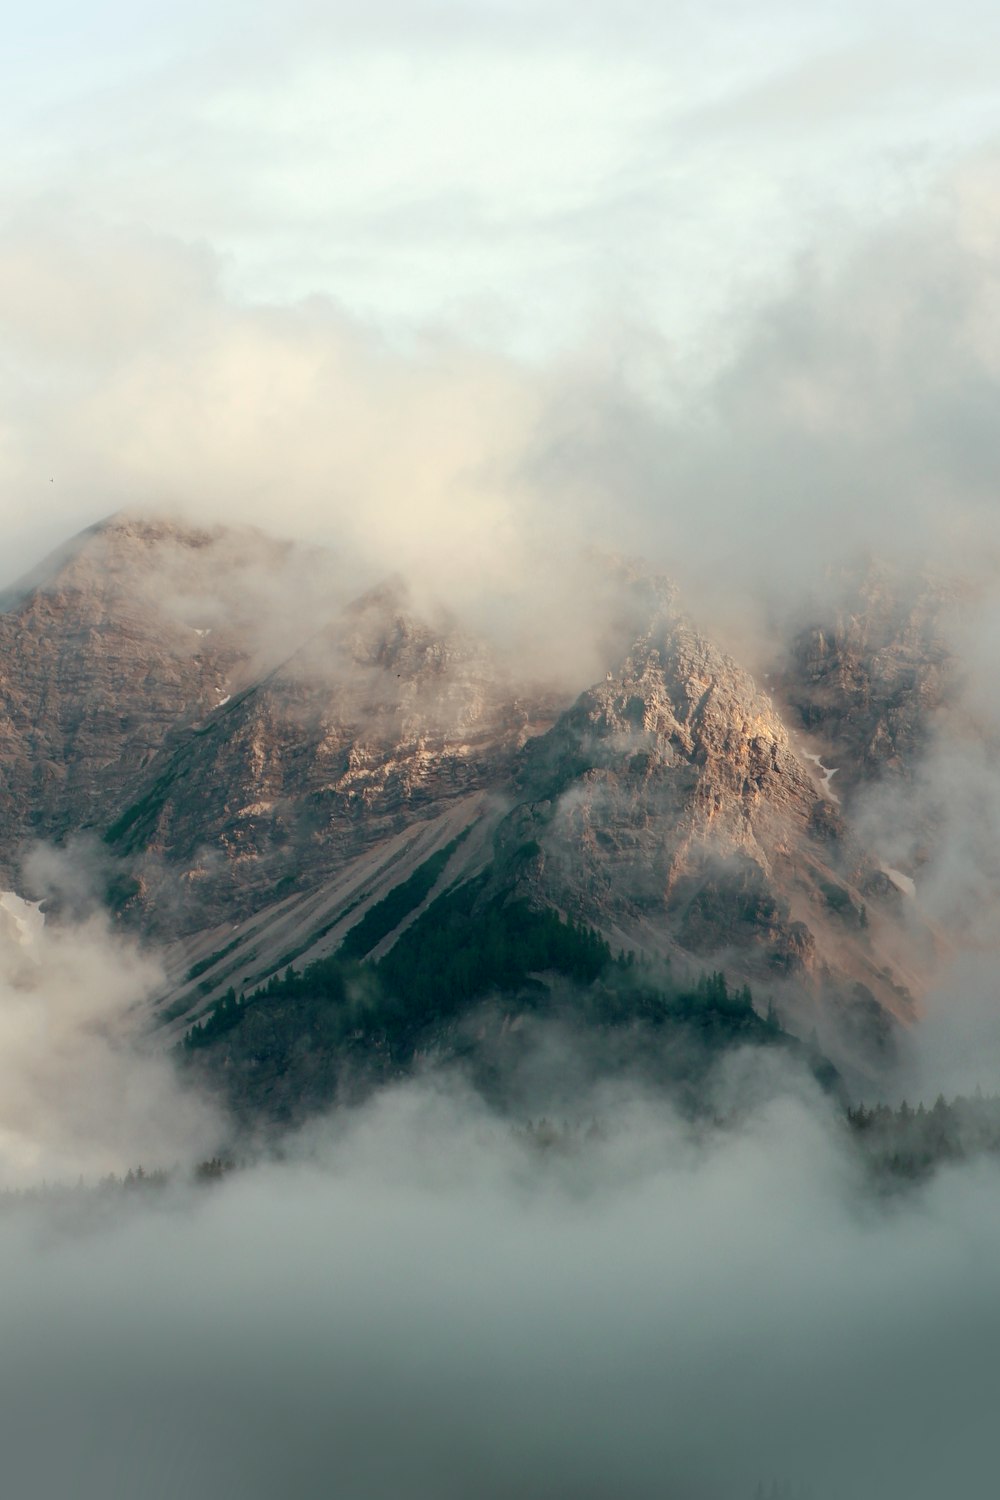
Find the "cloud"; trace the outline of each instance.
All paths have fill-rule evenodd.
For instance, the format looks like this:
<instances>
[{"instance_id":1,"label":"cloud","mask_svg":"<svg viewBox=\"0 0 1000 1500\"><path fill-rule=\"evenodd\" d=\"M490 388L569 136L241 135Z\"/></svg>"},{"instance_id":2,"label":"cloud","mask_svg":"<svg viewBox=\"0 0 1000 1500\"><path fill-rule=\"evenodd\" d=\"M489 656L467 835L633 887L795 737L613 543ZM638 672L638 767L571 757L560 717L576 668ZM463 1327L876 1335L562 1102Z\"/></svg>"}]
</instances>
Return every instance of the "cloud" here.
<instances>
[{"instance_id":1,"label":"cloud","mask_svg":"<svg viewBox=\"0 0 1000 1500\"><path fill-rule=\"evenodd\" d=\"M140 1160L167 1167L211 1152L223 1128L208 1104L181 1087L168 1056L150 1051L141 1037L142 1005L165 984L158 960L133 942L111 933L106 917L94 910L92 879L84 866L50 850L38 850L28 862L28 881L51 898L57 890L64 917L47 921L38 908L9 893L0 899L0 1186L34 1185L44 1177L60 1181L121 1171Z\"/></svg>"},{"instance_id":2,"label":"cloud","mask_svg":"<svg viewBox=\"0 0 1000 1500\"><path fill-rule=\"evenodd\" d=\"M47 530L125 506L165 507L314 535L392 566L402 560L416 573L448 547L452 572L463 565L489 576L492 546L509 552L513 522L507 467L533 417L533 391L503 360L444 343L409 358L321 299L294 309L238 307L224 299L206 253L148 238L98 237L96 242L55 242L45 230L24 230L7 239L0 252L0 322L15 367L9 375L4 469L20 507L44 511Z\"/></svg>"},{"instance_id":3,"label":"cloud","mask_svg":"<svg viewBox=\"0 0 1000 1500\"><path fill-rule=\"evenodd\" d=\"M47 203L62 220L82 214L211 245L223 256L226 287L256 301L292 301L319 291L388 324L486 325L501 346L548 350L576 337L591 317L642 304L685 346L728 327L734 293L758 278L773 286L796 250L847 214L871 220L908 196L956 152L989 136L1000 123L986 62L997 23L979 0L964 0L944 18L896 3L806 10L777 0L751 7L594 3L379 3L237 8L227 0L130 12L118 3L98 6L85 27L65 4L51 1L10 28L11 75L0 112L0 175L6 203Z\"/></svg>"},{"instance_id":4,"label":"cloud","mask_svg":"<svg viewBox=\"0 0 1000 1500\"><path fill-rule=\"evenodd\" d=\"M0 339L5 351L0 467L13 525L7 562L11 575L75 526L121 507L146 507L244 523L331 544L365 580L398 569L426 601L444 602L474 622L531 622L521 642L579 636L579 574L564 564L590 543L634 553L680 578L693 611L742 643L779 599L791 610L830 592L825 575L858 550L955 571L995 571L998 542L995 472L997 170L995 155L981 151L939 181L935 198L852 241L813 248L778 295L747 299L734 323L730 357L692 366L640 305L596 325L591 339L543 362L518 361L482 340L433 330L393 337L324 296L284 305L236 300L227 289L223 260L204 245L36 211L10 223L0 238Z\"/></svg>"},{"instance_id":5,"label":"cloud","mask_svg":"<svg viewBox=\"0 0 1000 1500\"><path fill-rule=\"evenodd\" d=\"M930 1188L887 1205L872 1198L832 1126L800 1098L782 1096L744 1116L739 1130L695 1135L663 1106L622 1094L601 1099L603 1130L571 1134L569 1150L538 1153L505 1124L453 1089L428 1083L395 1089L305 1143L297 1161L249 1170L199 1200L171 1197L78 1227L17 1211L0 1220L0 1270L19 1295L9 1310L0 1428L6 1483L19 1496L121 1493L317 1497L331 1492L408 1500L456 1497L692 1497L749 1500L760 1478L789 1479L820 1500L920 1500L984 1487L993 1466L992 1358L996 1339L996 1172L993 1166L943 1173Z\"/></svg>"},{"instance_id":6,"label":"cloud","mask_svg":"<svg viewBox=\"0 0 1000 1500\"><path fill-rule=\"evenodd\" d=\"M0 466L15 528L5 559L10 578L77 527L120 508L181 516L197 523L222 521L325 544L360 588L396 570L408 579L418 608L444 605L516 646L532 674L554 670L567 653L588 659L583 679L600 666L591 649L590 598L581 598L575 562L594 540L615 531L592 521L605 495L545 495L530 470L537 435L561 401L548 374L438 333L400 346L323 298L289 308L240 305L225 295L211 254L159 238L89 230L65 234L37 219L0 238L0 334L8 353ZM553 571L551 558L562 553L570 566Z\"/></svg>"},{"instance_id":7,"label":"cloud","mask_svg":"<svg viewBox=\"0 0 1000 1500\"><path fill-rule=\"evenodd\" d=\"M996 163L982 153L941 181L935 200L859 238L805 255L780 294L744 303L729 358L692 367L656 323L643 324L648 303L598 323L591 339L543 363L518 361L477 338L431 330L396 338L323 296L282 305L237 300L227 291L223 260L205 245L37 211L9 224L0 241L0 339L6 352L1 467L9 505L32 519L13 545L25 556L72 525L126 505L177 508L325 540L386 570L397 568L464 605L540 577L538 557L594 540L643 554L712 597L819 581L830 563L857 549L967 561L996 552L995 449L991 418L996 390Z\"/></svg>"}]
</instances>

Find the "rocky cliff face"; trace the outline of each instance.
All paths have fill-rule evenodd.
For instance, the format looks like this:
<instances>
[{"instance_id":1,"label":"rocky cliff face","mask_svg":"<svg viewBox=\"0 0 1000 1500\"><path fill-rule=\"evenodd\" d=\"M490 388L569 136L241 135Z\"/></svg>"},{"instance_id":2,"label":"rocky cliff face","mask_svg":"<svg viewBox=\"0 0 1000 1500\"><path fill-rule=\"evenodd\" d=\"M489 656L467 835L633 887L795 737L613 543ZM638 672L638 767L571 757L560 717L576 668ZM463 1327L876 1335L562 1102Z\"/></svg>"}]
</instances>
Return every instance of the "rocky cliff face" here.
<instances>
[{"instance_id":1,"label":"rocky cliff face","mask_svg":"<svg viewBox=\"0 0 1000 1500\"><path fill-rule=\"evenodd\" d=\"M864 1030L882 1014L906 1020L913 1014L911 994L897 967L902 895L855 839L808 764L796 754L774 703L741 668L679 619L641 638L619 670L584 695L547 735L526 747L518 779L523 802L504 829L509 847L533 850L519 879L568 912L595 924L624 947L659 952L676 961L719 966L792 1004L801 1019L811 1007L841 1012Z\"/></svg>"},{"instance_id":2,"label":"rocky cliff face","mask_svg":"<svg viewBox=\"0 0 1000 1500\"><path fill-rule=\"evenodd\" d=\"M817 750L836 743L844 788L911 764L928 714L944 694L948 667L929 608L907 615L872 592L865 609L799 635L774 697L679 616L670 590L645 576L622 577L631 647L572 705L518 681L487 646L443 620L421 620L395 582L354 598L287 546L252 533L192 530L124 517L94 529L8 598L0 618L0 859L12 881L25 840L90 830L105 841L119 916L178 942L175 972L207 976L183 988L184 1006L206 1004L232 973L260 978L289 953L314 955L393 888L394 876L475 826L440 878L453 884L488 869L494 895L521 896L595 925L614 944L691 966L719 966L782 1000L804 1025L827 1015L845 1033L870 1034L912 1014L914 935L900 890L862 847L804 751L811 730ZM794 743L782 712L800 725Z\"/></svg>"},{"instance_id":3,"label":"rocky cliff face","mask_svg":"<svg viewBox=\"0 0 1000 1500\"><path fill-rule=\"evenodd\" d=\"M247 657L235 631L214 631L213 583L222 535L124 519L88 531L1 601L0 634L0 864L9 883L25 839L62 837L82 827L101 826L128 786L178 728L208 713L247 667ZM248 548L226 538L226 554L234 554L237 573ZM250 553L266 552L275 544L247 538Z\"/></svg>"},{"instance_id":4,"label":"rocky cliff face","mask_svg":"<svg viewBox=\"0 0 1000 1500\"><path fill-rule=\"evenodd\" d=\"M847 800L863 786L885 779L904 782L913 776L926 749L936 714L947 704L956 682L956 665L945 636L943 619L954 602L951 590L927 579L902 580L883 568L871 567L859 578L842 581L837 605L824 607L821 617L793 635L787 655L775 677L775 690L786 702L791 718L819 740L838 769L837 792Z\"/></svg>"},{"instance_id":5,"label":"rocky cliff face","mask_svg":"<svg viewBox=\"0 0 1000 1500\"><path fill-rule=\"evenodd\" d=\"M87 531L0 600L0 869L13 884L26 843L90 830L127 862L142 915L172 926L248 908L268 897L281 879L308 884L345 858L444 799L499 782L540 705L523 703L483 647L444 627L433 628L410 617L402 585L382 586L345 608L290 546L248 531L200 530L125 516Z\"/></svg>"},{"instance_id":6,"label":"rocky cliff face","mask_svg":"<svg viewBox=\"0 0 1000 1500\"><path fill-rule=\"evenodd\" d=\"M138 885L132 903L161 930L186 929L235 914L246 915L275 893L310 889L359 855L420 819L439 816L451 802L478 792L503 792L524 739L552 720L550 704L521 698L482 645L453 630L433 629L408 615L404 591L395 586L373 591L351 605L281 666L220 707L165 748L108 835L113 851L130 860Z\"/></svg>"}]
</instances>

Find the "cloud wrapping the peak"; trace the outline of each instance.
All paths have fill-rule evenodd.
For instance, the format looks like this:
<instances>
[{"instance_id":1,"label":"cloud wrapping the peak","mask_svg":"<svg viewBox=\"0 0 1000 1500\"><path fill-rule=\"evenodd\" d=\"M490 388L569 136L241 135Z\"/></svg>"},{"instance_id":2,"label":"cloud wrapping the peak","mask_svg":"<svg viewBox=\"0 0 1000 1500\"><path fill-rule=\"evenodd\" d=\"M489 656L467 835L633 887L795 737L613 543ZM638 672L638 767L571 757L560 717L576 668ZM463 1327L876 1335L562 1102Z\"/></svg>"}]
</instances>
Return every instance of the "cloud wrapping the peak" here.
<instances>
[{"instance_id":1,"label":"cloud wrapping the peak","mask_svg":"<svg viewBox=\"0 0 1000 1500\"><path fill-rule=\"evenodd\" d=\"M803 260L784 293L745 313L733 355L708 379L694 379L655 330L630 322L546 364L529 364L442 332L396 341L322 297L287 306L241 303L228 296L211 252L157 236L58 229L51 219L20 223L0 238L0 330L4 413L0 467L11 510L22 517L11 551L19 566L75 525L121 507L161 508L321 540L374 571L400 570L428 594L460 606L531 591L555 549L567 555L591 542L640 554L710 597L820 584L825 570L853 551L937 559L959 570L995 557L998 542L994 410L997 385L996 168L982 154L942 184L936 203L860 240L852 254L817 254Z\"/></svg>"}]
</instances>

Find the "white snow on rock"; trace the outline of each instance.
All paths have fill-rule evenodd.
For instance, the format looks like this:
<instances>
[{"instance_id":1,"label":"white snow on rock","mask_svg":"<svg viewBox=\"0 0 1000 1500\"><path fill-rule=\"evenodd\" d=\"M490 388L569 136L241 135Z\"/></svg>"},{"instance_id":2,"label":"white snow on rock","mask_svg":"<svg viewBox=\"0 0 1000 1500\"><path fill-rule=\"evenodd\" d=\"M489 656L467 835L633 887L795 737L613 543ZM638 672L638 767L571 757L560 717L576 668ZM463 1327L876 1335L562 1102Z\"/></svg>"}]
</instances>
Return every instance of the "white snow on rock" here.
<instances>
[{"instance_id":1,"label":"white snow on rock","mask_svg":"<svg viewBox=\"0 0 1000 1500\"><path fill-rule=\"evenodd\" d=\"M881 865L882 870L903 893L911 898L916 898L916 886L912 878L892 867Z\"/></svg>"},{"instance_id":2,"label":"white snow on rock","mask_svg":"<svg viewBox=\"0 0 1000 1500\"><path fill-rule=\"evenodd\" d=\"M807 751L802 751L803 758L815 764L818 769L822 774L821 783L824 792L830 801L839 805L840 799L832 790L830 784L833 776L837 774L838 768L828 768L823 765L820 756Z\"/></svg>"}]
</instances>

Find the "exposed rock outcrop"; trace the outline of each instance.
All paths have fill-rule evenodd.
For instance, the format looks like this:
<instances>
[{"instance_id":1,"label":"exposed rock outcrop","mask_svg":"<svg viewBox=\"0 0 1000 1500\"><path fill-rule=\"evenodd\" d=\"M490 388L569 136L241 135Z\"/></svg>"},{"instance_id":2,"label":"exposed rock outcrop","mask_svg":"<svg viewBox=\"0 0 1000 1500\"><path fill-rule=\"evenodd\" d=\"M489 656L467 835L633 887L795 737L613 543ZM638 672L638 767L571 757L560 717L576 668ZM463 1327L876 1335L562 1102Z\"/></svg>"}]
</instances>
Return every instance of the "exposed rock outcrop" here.
<instances>
[{"instance_id":1,"label":"exposed rock outcrop","mask_svg":"<svg viewBox=\"0 0 1000 1500\"><path fill-rule=\"evenodd\" d=\"M185 530L163 523L118 518L84 533L3 598L0 630L0 866L8 883L14 878L20 850L27 838L60 838L85 826L102 826L129 786L177 729L206 715L244 676L249 659L234 618L219 630L217 582L222 531ZM279 545L250 533L224 536L227 581L279 549Z\"/></svg>"},{"instance_id":2,"label":"exposed rock outcrop","mask_svg":"<svg viewBox=\"0 0 1000 1500\"><path fill-rule=\"evenodd\" d=\"M861 578L844 582L837 606L824 608L823 617L796 633L774 685L797 722L829 749L838 768L838 792L848 799L861 787L882 779L908 780L914 776L928 743L936 715L953 693L958 673L943 627L944 617L954 602L952 591L930 580L902 580L884 568L870 567Z\"/></svg>"},{"instance_id":3,"label":"exposed rock outcrop","mask_svg":"<svg viewBox=\"0 0 1000 1500\"><path fill-rule=\"evenodd\" d=\"M640 640L619 671L581 697L548 734L525 747L518 783L523 802L502 830L509 858L528 850L519 877L521 885L608 933L616 945L661 953L677 961L711 963L785 997L802 1015L810 1006L852 1010L860 996L901 1021L914 1013L907 981L899 978L901 895L850 833L836 806L824 796L810 767L797 756L774 703L741 668L679 619Z\"/></svg>"},{"instance_id":4,"label":"exposed rock outcrop","mask_svg":"<svg viewBox=\"0 0 1000 1500\"><path fill-rule=\"evenodd\" d=\"M178 942L177 974L199 973L184 1003L206 1003L229 972L260 977L270 960L320 952L393 883L392 862L409 869L418 848L441 849L461 830L477 829L448 866L451 882L490 870L491 890L553 907L598 928L614 944L693 966L718 965L794 1011L800 1026L825 1017L853 1042L912 1014L914 930L898 887L850 831L850 793L870 775L907 775L948 684L949 664L930 599L906 610L872 583L857 610L799 635L773 697L678 615L671 590L659 580L621 572L626 643L606 677L569 704L524 681L486 645L444 619L421 619L397 581L355 597L296 549L251 532L200 530L121 516L92 529L6 598L0 624L0 859L11 884L27 839L62 839L85 828L104 839L118 916ZM782 714L837 748L842 807L787 730Z\"/></svg>"}]
</instances>

